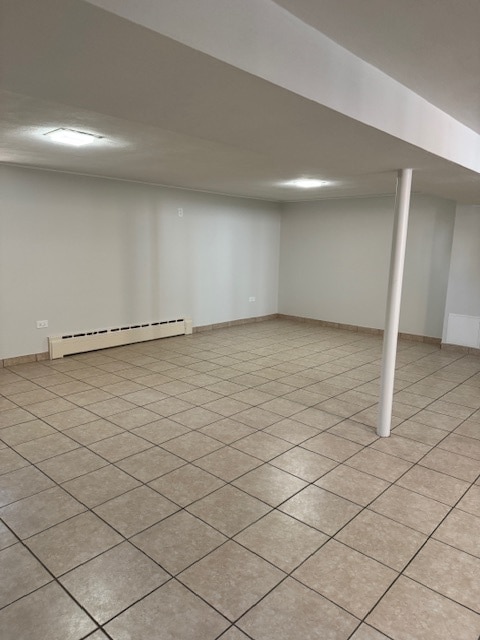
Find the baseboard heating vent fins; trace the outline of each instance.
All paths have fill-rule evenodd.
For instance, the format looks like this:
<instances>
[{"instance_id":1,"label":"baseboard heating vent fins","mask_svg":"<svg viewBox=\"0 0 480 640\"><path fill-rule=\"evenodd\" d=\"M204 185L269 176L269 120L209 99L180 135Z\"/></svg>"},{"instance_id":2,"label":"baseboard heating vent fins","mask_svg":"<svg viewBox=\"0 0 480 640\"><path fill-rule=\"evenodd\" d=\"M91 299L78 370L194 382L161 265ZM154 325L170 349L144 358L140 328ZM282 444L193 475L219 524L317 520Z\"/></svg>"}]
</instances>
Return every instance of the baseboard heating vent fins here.
<instances>
[{"instance_id":1,"label":"baseboard heating vent fins","mask_svg":"<svg viewBox=\"0 0 480 640\"><path fill-rule=\"evenodd\" d=\"M138 324L107 329L102 329L80 333L74 333L48 338L50 359L56 359L68 355L81 353L106 348L169 337L192 334L192 320L184 318L143 324Z\"/></svg>"}]
</instances>

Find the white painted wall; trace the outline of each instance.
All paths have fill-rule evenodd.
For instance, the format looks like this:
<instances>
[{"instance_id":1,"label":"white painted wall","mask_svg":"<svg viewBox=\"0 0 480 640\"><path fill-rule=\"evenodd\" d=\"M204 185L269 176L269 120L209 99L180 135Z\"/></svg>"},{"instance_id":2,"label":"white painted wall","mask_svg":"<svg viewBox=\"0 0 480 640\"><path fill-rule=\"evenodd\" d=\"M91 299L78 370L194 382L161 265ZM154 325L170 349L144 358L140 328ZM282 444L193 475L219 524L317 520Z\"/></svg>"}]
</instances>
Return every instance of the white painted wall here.
<instances>
[{"instance_id":1,"label":"white painted wall","mask_svg":"<svg viewBox=\"0 0 480 640\"><path fill-rule=\"evenodd\" d=\"M458 205L457 207L447 294L443 335L444 342L479 348L480 298L480 206L472 206Z\"/></svg>"},{"instance_id":2,"label":"white painted wall","mask_svg":"<svg viewBox=\"0 0 480 640\"><path fill-rule=\"evenodd\" d=\"M189 316L196 326L277 312L280 223L281 216L277 205L248 199L232 198L140 184L5 166L0 168L0 358L47 351L47 335ZM35 322L48 318L49 329L37 330ZM249 296L256 296L256 303L248 303ZM183 218L178 215L179 206L184 210Z\"/></svg>"},{"instance_id":3,"label":"white painted wall","mask_svg":"<svg viewBox=\"0 0 480 640\"><path fill-rule=\"evenodd\" d=\"M283 207L280 264L279 312L336 322L383 329L393 222L394 200L389 197L373 198L332 200L287 204ZM452 202L429 196L412 196L402 301L400 332L441 338L455 213L455 206Z\"/></svg>"}]
</instances>

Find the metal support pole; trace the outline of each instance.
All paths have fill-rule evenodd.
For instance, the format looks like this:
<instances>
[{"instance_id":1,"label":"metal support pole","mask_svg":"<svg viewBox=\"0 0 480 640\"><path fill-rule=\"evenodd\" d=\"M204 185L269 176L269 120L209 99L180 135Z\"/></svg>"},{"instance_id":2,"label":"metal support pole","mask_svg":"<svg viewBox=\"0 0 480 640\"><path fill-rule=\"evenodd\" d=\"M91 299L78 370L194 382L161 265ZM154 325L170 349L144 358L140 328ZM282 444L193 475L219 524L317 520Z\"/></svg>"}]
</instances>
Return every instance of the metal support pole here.
<instances>
[{"instance_id":1,"label":"metal support pole","mask_svg":"<svg viewBox=\"0 0 480 640\"><path fill-rule=\"evenodd\" d=\"M381 438L390 436L392 412L397 345L401 298L410 202L412 175L412 169L401 169L398 173L393 234L390 267L384 337L379 410L377 433Z\"/></svg>"}]
</instances>

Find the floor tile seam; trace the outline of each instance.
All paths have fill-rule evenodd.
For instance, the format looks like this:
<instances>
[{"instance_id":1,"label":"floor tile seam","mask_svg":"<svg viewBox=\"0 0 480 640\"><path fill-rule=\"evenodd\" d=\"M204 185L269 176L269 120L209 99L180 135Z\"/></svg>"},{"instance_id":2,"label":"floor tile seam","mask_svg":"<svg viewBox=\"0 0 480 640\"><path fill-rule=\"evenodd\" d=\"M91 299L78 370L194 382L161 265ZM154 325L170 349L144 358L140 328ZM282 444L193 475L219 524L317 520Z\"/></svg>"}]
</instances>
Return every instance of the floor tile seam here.
<instances>
[{"instance_id":1,"label":"floor tile seam","mask_svg":"<svg viewBox=\"0 0 480 640\"><path fill-rule=\"evenodd\" d=\"M75 443L79 446L73 448L68 451L61 452L40 460L34 462L30 461L29 462L36 467L37 464L64 454L79 448L85 448L85 445L83 445L64 433L67 430L62 430L55 426L51 425L41 418L37 418L42 422L50 427L56 431L56 434L49 434L46 436L41 436L13 446L7 445L19 455L22 455L26 460L25 456L24 456L13 447L17 446L38 440L44 437L48 437L52 435L63 435L74 443ZM40 468L39 471L43 472ZM96 420L92 420L93 423ZM89 424L88 422L83 424ZM81 424L76 426L82 426ZM1 432L0 434L0 440L1 438Z\"/></svg>"},{"instance_id":2,"label":"floor tile seam","mask_svg":"<svg viewBox=\"0 0 480 640\"><path fill-rule=\"evenodd\" d=\"M293 580L300 585L317 596L319 596L337 608L343 611L353 618L358 621L357 630L363 620L347 609L342 605L336 602L326 595L321 593L312 587L302 582L296 577L292 575L287 575L280 583L275 586L257 602L241 615L235 622L235 624L240 621L242 617L248 613L268 596L285 581L289 579Z\"/></svg>"},{"instance_id":3,"label":"floor tile seam","mask_svg":"<svg viewBox=\"0 0 480 640\"><path fill-rule=\"evenodd\" d=\"M475 461L479 466L480 464L480 458L476 458L471 456L464 453L459 454L458 452L447 449L444 447L438 446L447 438L443 438L435 447L437 447L443 451L445 451L449 453L453 453L457 455L461 455L466 458L470 460ZM477 442L478 440L474 438L470 438L469 436L465 436L461 434L457 434L457 435L461 435L465 438L469 438L473 442ZM447 434L450 435L452 434Z\"/></svg>"},{"instance_id":4,"label":"floor tile seam","mask_svg":"<svg viewBox=\"0 0 480 640\"><path fill-rule=\"evenodd\" d=\"M373 627L372 623L368 623L363 620L362 622L361 620L359 625L346 640L355 640L355 635L356 633L362 626L363 625L367 627L367 629L372 629L382 635L388 640L395 640L394 638L383 631L381 631L377 628Z\"/></svg>"},{"instance_id":5,"label":"floor tile seam","mask_svg":"<svg viewBox=\"0 0 480 640\"><path fill-rule=\"evenodd\" d=\"M130 543L136 550L160 568L166 574L166 578L163 582L132 602L117 613L103 622L96 621L93 614L88 614L94 619L96 624L102 629L113 620L121 615L144 599L151 595L156 591L175 579L175 576L170 573L161 565L142 550L132 543ZM61 582L61 580L81 567L109 552L128 541L123 540L118 544L85 561L60 575L57 580L69 596L76 600L72 590L71 592L68 587Z\"/></svg>"},{"instance_id":6,"label":"floor tile seam","mask_svg":"<svg viewBox=\"0 0 480 640\"><path fill-rule=\"evenodd\" d=\"M6 449L10 450L23 459L27 464L26 464L21 467L4 472L0 472L0 478L5 475L14 471L16 471L25 467L31 466L35 466L36 468L36 464L31 462L22 454L14 450L10 445L6 445Z\"/></svg>"},{"instance_id":7,"label":"floor tile seam","mask_svg":"<svg viewBox=\"0 0 480 640\"><path fill-rule=\"evenodd\" d=\"M225 620L231 627L232 621L224 614L211 603L204 597L197 593L187 585L182 582L175 577L172 577L171 581L173 581L178 584L183 588L190 592L193 596L197 598L203 602L211 609ZM163 584L159 589L163 587Z\"/></svg>"},{"instance_id":8,"label":"floor tile seam","mask_svg":"<svg viewBox=\"0 0 480 640\"><path fill-rule=\"evenodd\" d=\"M220 635L216 636L217 637L213 640L221 640L225 638L226 638L226 634L232 630L237 631L242 634L249 640L255 640L251 635L242 630L234 624L232 624L229 628L224 631L222 631Z\"/></svg>"},{"instance_id":9,"label":"floor tile seam","mask_svg":"<svg viewBox=\"0 0 480 640\"><path fill-rule=\"evenodd\" d=\"M435 402L449 393L459 388L469 380L478 374L478 372L472 374L467 378L453 387L436 398L431 402ZM422 378L413 383L412 383L400 391L404 391L417 384L423 380L425 380L432 374L428 374ZM449 363L440 367L435 371L441 371L447 368L452 363ZM418 395L422 396L422 394L414 394ZM426 406L428 406L433 403L428 403L430 404ZM451 404L457 404L456 402Z\"/></svg>"},{"instance_id":10,"label":"floor tile seam","mask_svg":"<svg viewBox=\"0 0 480 640\"><path fill-rule=\"evenodd\" d=\"M113 462L109 460L91 448L90 445L81 444L69 436L65 435L64 432L55 427L51 426L57 431L57 434L64 435L70 440L77 445L70 450L61 452L40 460L36 460L35 462L29 461L29 463L36 467L40 472L45 473L42 469L38 468L37 465L65 454L78 449L85 449L90 451L104 460L109 464L114 464L117 462L121 462L127 458L142 452L147 451L154 448L157 446L159 446L136 434L132 434L148 443L150 446L143 450L139 452L134 453L119 459ZM123 429L123 433L117 434L113 436L108 436L105 438L89 444L95 444L116 436L122 435L125 433L130 433L127 429ZM25 456L24 456L13 447L9 447L13 450L19 455L22 455L26 460ZM35 439L27 442L33 442L39 439ZM50 437L48 436L40 436L43 437ZM49 435L54 435L53 433ZM74 477L70 479L75 479Z\"/></svg>"},{"instance_id":11,"label":"floor tile seam","mask_svg":"<svg viewBox=\"0 0 480 640\"><path fill-rule=\"evenodd\" d=\"M450 509L436 526L430 534L422 534L427 536L424 541L410 559L393 582L384 593L382 599L398 580L402 577L421 584L423 584L413 579L405 573L408 568L424 548L431 539L436 540L433 536L446 519L451 514L461 498L459 498L455 504ZM433 592L452 601L461 606L465 606L451 598L425 585L421 585ZM363 619L364 623L369 614L370 615L381 600L381 598ZM478 616L478 612L476 612Z\"/></svg>"},{"instance_id":12,"label":"floor tile seam","mask_svg":"<svg viewBox=\"0 0 480 640\"><path fill-rule=\"evenodd\" d=\"M95 625L95 629L88 634L92 634L98 630L100 626L89 612L63 585L53 573L35 553L25 544L24 540L19 539L19 542L27 552L32 555L35 559L51 577L51 580L45 584L24 595L5 606L0 608L2 610L37 591L50 584L54 583L61 588L62 592L67 595L68 598L72 599L75 603L88 617Z\"/></svg>"},{"instance_id":13,"label":"floor tile seam","mask_svg":"<svg viewBox=\"0 0 480 640\"><path fill-rule=\"evenodd\" d=\"M430 537L433 541L450 548L463 554L475 560L480 564L480 554L476 555L470 551L468 551L462 548L444 540L440 538L434 537L434 533ZM479 526L480 524L480 518L479 520ZM478 613L480 614L480 610Z\"/></svg>"},{"instance_id":14,"label":"floor tile seam","mask_svg":"<svg viewBox=\"0 0 480 640\"><path fill-rule=\"evenodd\" d=\"M444 502L438 498L434 498L427 494L423 493L417 489L413 489L399 484L397 479L392 485L393 486L397 485L399 488L404 489L438 503L444 506L451 508L452 506L451 502ZM469 485L463 492L460 498L462 498L471 487L473 485ZM414 464L407 472L412 470L415 466L421 466L423 465ZM442 473L435 470L430 470L438 473ZM427 469L425 466L421 468ZM447 474L443 474L450 478Z\"/></svg>"},{"instance_id":15,"label":"floor tile seam","mask_svg":"<svg viewBox=\"0 0 480 640\"><path fill-rule=\"evenodd\" d=\"M403 573L403 570L400 576L398 576L409 580L427 589L433 593L440 596L461 607L473 613L480 618L480 610L476 610L469 606L442 592L437 590L426 584L417 579ZM368 614L372 613L373 609ZM397 582L398 578L394 581Z\"/></svg>"}]
</instances>

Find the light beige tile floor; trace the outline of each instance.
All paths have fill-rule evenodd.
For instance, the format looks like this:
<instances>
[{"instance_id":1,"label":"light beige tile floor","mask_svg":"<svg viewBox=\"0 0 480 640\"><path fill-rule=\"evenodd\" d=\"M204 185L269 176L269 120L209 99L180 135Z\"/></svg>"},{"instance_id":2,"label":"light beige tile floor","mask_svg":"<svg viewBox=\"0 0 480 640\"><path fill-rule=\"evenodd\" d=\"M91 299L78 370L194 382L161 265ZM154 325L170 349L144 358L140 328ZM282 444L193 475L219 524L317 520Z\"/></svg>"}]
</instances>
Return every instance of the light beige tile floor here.
<instances>
[{"instance_id":1,"label":"light beige tile floor","mask_svg":"<svg viewBox=\"0 0 480 640\"><path fill-rule=\"evenodd\" d=\"M283 320L274 320L47 361L0 369L0 629L5 640L101 640L170 640L478 640L480 633L480 358L442 351L433 345L403 341L399 343L392 438L379 440L375 432L382 343L380 337Z\"/></svg>"}]
</instances>

